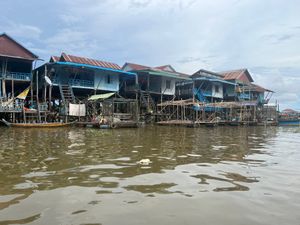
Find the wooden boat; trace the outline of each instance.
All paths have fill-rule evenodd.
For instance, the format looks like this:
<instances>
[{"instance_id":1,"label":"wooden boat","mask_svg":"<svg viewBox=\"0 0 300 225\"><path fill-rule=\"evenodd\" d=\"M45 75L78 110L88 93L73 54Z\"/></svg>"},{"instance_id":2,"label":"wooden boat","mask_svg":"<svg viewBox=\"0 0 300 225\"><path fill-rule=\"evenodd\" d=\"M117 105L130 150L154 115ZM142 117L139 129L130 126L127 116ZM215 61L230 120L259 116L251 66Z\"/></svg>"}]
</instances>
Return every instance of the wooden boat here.
<instances>
[{"instance_id":1,"label":"wooden boat","mask_svg":"<svg viewBox=\"0 0 300 225\"><path fill-rule=\"evenodd\" d=\"M281 126L300 126L300 119L298 118L294 118L284 119L280 118L278 121L278 125Z\"/></svg>"},{"instance_id":2,"label":"wooden boat","mask_svg":"<svg viewBox=\"0 0 300 225\"><path fill-rule=\"evenodd\" d=\"M2 119L2 121L6 126L11 127L28 128L47 128L64 127L69 126L74 123L60 123L56 122L52 123L11 123L7 121L4 119Z\"/></svg>"},{"instance_id":3,"label":"wooden boat","mask_svg":"<svg viewBox=\"0 0 300 225\"><path fill-rule=\"evenodd\" d=\"M216 122L206 122L205 125L207 127L215 127L219 124Z\"/></svg>"}]
</instances>

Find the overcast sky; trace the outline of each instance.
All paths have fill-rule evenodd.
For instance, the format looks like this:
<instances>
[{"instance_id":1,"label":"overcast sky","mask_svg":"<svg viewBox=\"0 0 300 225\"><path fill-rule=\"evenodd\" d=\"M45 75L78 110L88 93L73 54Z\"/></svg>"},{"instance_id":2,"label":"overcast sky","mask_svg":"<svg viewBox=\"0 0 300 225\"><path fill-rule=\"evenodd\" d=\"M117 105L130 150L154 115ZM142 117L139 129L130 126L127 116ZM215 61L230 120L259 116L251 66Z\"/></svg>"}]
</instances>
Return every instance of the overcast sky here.
<instances>
[{"instance_id":1,"label":"overcast sky","mask_svg":"<svg viewBox=\"0 0 300 225\"><path fill-rule=\"evenodd\" d=\"M170 64L178 71L191 74L202 68L217 72L242 68L248 68L256 83L275 91L273 100L277 99L281 105L281 109L288 107L300 109L300 2L296 0L50 0L8 0L0 2L0 33L4 31L45 60L49 60L50 55L59 55L63 52L117 63L121 66L126 62L130 62L152 66Z\"/></svg>"}]
</instances>

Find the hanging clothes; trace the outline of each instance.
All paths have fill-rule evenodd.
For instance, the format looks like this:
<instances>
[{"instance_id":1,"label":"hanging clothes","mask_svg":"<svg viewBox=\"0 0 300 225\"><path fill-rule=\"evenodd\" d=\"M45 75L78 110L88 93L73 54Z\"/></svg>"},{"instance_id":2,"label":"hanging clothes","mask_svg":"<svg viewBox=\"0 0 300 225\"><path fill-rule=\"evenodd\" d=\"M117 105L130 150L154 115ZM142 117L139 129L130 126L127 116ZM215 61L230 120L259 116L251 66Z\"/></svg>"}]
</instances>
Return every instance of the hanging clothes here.
<instances>
[{"instance_id":1,"label":"hanging clothes","mask_svg":"<svg viewBox=\"0 0 300 225\"><path fill-rule=\"evenodd\" d=\"M69 115L72 116L86 116L86 105L84 104L75 104L69 103Z\"/></svg>"}]
</instances>

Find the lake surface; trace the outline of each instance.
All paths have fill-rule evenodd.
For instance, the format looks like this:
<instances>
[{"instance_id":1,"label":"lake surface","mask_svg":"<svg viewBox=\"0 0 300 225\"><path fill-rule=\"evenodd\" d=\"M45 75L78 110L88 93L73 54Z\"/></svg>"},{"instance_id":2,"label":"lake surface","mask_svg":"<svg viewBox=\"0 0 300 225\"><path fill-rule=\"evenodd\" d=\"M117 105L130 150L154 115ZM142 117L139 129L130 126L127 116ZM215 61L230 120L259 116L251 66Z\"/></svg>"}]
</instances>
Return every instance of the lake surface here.
<instances>
[{"instance_id":1,"label":"lake surface","mask_svg":"<svg viewBox=\"0 0 300 225\"><path fill-rule=\"evenodd\" d=\"M82 224L104 225L119 224L137 225L150 224L215 224L229 225L278 224L300 225L300 128L262 127L233 127L199 128L165 127L150 126L146 128L106 130L72 128L44 129L0 128L0 225L15 224L45 224L49 225ZM138 163L144 159L144 164Z\"/></svg>"}]
</instances>

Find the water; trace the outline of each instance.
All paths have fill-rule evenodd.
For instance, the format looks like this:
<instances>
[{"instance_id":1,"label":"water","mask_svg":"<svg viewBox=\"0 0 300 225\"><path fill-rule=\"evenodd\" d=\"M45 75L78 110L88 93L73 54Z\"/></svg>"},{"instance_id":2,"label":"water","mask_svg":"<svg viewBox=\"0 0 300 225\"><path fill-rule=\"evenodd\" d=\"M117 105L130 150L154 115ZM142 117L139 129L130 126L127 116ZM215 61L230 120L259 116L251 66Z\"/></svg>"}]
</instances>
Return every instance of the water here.
<instances>
[{"instance_id":1,"label":"water","mask_svg":"<svg viewBox=\"0 0 300 225\"><path fill-rule=\"evenodd\" d=\"M157 224L244 224L279 224L300 225L300 128L260 127L239 128L235 127L201 128L154 127L135 129L106 130L65 128L53 129L14 129L0 128L0 225L15 224L86 224L126 224L130 225ZM140 164L141 159L149 159L150 163Z\"/></svg>"}]
</instances>

